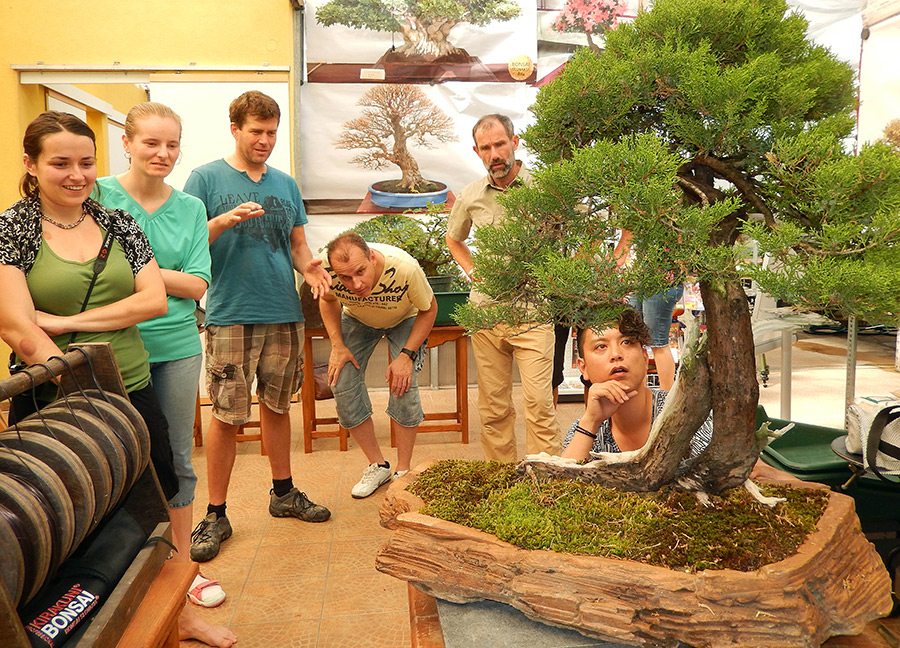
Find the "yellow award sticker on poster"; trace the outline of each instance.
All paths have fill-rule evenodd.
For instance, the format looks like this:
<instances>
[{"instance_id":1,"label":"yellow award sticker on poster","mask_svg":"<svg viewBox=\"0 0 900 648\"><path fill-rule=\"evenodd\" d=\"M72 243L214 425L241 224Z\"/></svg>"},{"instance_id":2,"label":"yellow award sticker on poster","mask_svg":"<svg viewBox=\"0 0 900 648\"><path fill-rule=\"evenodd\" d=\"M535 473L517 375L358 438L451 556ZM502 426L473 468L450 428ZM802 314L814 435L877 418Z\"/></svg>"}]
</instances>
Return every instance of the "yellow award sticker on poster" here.
<instances>
[{"instance_id":1,"label":"yellow award sticker on poster","mask_svg":"<svg viewBox=\"0 0 900 648\"><path fill-rule=\"evenodd\" d=\"M526 55L520 55L512 58L508 64L508 71L513 79L522 81L528 78L532 73L534 69L534 64L530 57Z\"/></svg>"}]
</instances>

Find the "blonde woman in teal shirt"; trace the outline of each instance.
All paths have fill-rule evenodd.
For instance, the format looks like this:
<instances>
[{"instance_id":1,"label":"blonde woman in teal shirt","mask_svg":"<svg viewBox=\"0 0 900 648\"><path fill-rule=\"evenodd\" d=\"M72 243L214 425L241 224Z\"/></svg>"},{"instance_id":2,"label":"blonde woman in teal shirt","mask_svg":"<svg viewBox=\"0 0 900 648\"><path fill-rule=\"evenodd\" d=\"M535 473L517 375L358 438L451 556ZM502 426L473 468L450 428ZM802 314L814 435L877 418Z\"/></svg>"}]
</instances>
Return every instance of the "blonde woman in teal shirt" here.
<instances>
[{"instance_id":1,"label":"blonde woman in teal shirt","mask_svg":"<svg viewBox=\"0 0 900 648\"><path fill-rule=\"evenodd\" d=\"M167 292L168 310L166 314L141 323L139 329L150 358L151 380L168 421L179 491L168 503L177 553L175 560L189 561L194 492L197 479L191 464L191 454L195 404L202 362L202 347L194 315L196 302L205 294L210 278L210 261L205 208L200 200L173 188L164 182L180 156L181 121L176 113L163 104L147 102L133 106L126 118L123 146L130 161L130 168L119 176L98 179L99 201L106 206L123 209L132 215L147 235L159 264ZM227 648L237 640L229 628L208 623L187 606L179 621L181 639L194 638L216 647ZM224 600L225 594L217 582L198 574L189 591L190 600L197 605L213 608Z\"/></svg>"}]
</instances>

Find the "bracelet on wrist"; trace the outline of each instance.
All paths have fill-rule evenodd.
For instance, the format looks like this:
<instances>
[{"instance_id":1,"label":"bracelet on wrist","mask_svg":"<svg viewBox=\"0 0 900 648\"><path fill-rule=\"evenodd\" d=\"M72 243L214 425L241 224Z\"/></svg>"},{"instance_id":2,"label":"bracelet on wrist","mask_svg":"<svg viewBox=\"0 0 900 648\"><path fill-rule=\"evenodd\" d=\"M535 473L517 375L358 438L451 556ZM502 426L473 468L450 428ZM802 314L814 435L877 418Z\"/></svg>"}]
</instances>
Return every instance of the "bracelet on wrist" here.
<instances>
[{"instance_id":1,"label":"bracelet on wrist","mask_svg":"<svg viewBox=\"0 0 900 648\"><path fill-rule=\"evenodd\" d=\"M575 427L575 431L582 434L592 438L593 439L597 439L597 434L593 433L577 424Z\"/></svg>"}]
</instances>

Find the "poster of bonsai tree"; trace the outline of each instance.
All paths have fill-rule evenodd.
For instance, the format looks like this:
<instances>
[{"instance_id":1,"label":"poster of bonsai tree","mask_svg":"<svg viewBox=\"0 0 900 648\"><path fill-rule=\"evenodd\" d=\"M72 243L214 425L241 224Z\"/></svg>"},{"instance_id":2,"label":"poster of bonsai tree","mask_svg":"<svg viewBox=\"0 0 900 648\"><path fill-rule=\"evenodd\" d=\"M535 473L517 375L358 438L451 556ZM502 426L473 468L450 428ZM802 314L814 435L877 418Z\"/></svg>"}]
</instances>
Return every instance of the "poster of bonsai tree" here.
<instances>
[{"instance_id":1,"label":"poster of bonsai tree","mask_svg":"<svg viewBox=\"0 0 900 648\"><path fill-rule=\"evenodd\" d=\"M485 26L498 21L508 21L520 15L521 9L518 3L508 0L454 0L450 2L439 0L426 0L420 3L409 0L332 0L316 10L316 22L326 26L341 24L356 29L368 29L380 32L399 33L403 39L402 45L388 50L379 62L443 64L461 64L477 62L477 58L452 43L450 39L451 31L458 25L465 23L478 26Z\"/></svg>"},{"instance_id":2,"label":"poster of bonsai tree","mask_svg":"<svg viewBox=\"0 0 900 648\"><path fill-rule=\"evenodd\" d=\"M437 204L446 202L447 186L443 183L425 179L409 147L416 146L433 149L435 142L449 142L457 140L452 119L433 103L418 86L406 84L382 84L371 87L357 102L363 109L363 115L343 124L341 133L334 144L338 149L363 150L350 161L367 169L383 169L395 164L400 170L403 177L374 183L370 188L374 201L381 206L394 206L378 201L377 195L384 193L427 195L428 201ZM397 206L426 206L426 202L414 204L402 201Z\"/></svg>"},{"instance_id":3,"label":"poster of bonsai tree","mask_svg":"<svg viewBox=\"0 0 900 648\"><path fill-rule=\"evenodd\" d=\"M603 37L605 33L616 26L619 18L626 14L628 7L628 2L624 0L619 2L612 0L566 0L565 5L553 24L553 28L560 32L566 32L585 33L589 47L596 52L600 52L600 44L593 39L596 37Z\"/></svg>"}]
</instances>

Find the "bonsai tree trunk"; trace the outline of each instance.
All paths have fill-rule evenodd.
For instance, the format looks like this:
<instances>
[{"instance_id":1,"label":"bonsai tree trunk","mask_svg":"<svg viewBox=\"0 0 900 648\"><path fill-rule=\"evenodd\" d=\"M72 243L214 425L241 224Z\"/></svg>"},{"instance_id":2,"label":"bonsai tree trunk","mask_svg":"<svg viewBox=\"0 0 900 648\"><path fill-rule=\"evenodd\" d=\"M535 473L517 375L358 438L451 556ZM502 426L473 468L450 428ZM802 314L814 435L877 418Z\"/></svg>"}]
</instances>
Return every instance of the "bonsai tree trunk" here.
<instances>
[{"instance_id":1,"label":"bonsai tree trunk","mask_svg":"<svg viewBox=\"0 0 900 648\"><path fill-rule=\"evenodd\" d=\"M675 480L684 487L703 492L716 493L743 484L760 453L756 438L755 411L758 397L753 350L752 331L746 297L738 281L728 281L718 285L700 283L708 323L706 336L699 342L697 329L690 331L677 380L666 401L664 409L654 422L647 443L640 450L606 455L586 464L547 455L528 455L518 470L549 477L575 479L629 491L653 491ZM711 444L696 458L687 460L692 436L707 418L711 407L713 412L713 434Z\"/></svg>"},{"instance_id":2,"label":"bonsai tree trunk","mask_svg":"<svg viewBox=\"0 0 900 648\"><path fill-rule=\"evenodd\" d=\"M605 454L601 458L581 465L576 460L544 455L528 455L518 469L523 472L556 478L575 479L629 491L653 491L675 480L683 459L689 454L691 437L706 419L710 410L710 373L707 359L708 349L707 339L699 340L699 327L695 326L689 332L678 378L666 401L663 411L654 421L647 443L640 450Z\"/></svg>"},{"instance_id":3,"label":"bonsai tree trunk","mask_svg":"<svg viewBox=\"0 0 900 648\"><path fill-rule=\"evenodd\" d=\"M417 163L415 159L409 151L407 145L407 136L404 132L402 125L397 118L393 124L394 140L394 144L390 157L390 161L397 165L402 171L401 186L405 189L412 192L419 191L421 186L425 184L425 180L421 174Z\"/></svg>"},{"instance_id":4,"label":"bonsai tree trunk","mask_svg":"<svg viewBox=\"0 0 900 648\"><path fill-rule=\"evenodd\" d=\"M713 432L712 441L695 468L693 478L706 485L710 492L718 492L744 483L758 456L755 419L759 393L756 377L754 346L749 307L745 293L738 281L727 281L721 284L700 283L707 323L710 390L713 407Z\"/></svg>"},{"instance_id":5,"label":"bonsai tree trunk","mask_svg":"<svg viewBox=\"0 0 900 648\"><path fill-rule=\"evenodd\" d=\"M396 50L396 54L408 58L426 58L430 60L443 57L457 55L469 56L463 50L452 45L447 38L451 30L459 22L455 20L438 20L426 22L419 18L409 16L401 25L401 33L404 39L404 44Z\"/></svg>"}]
</instances>

